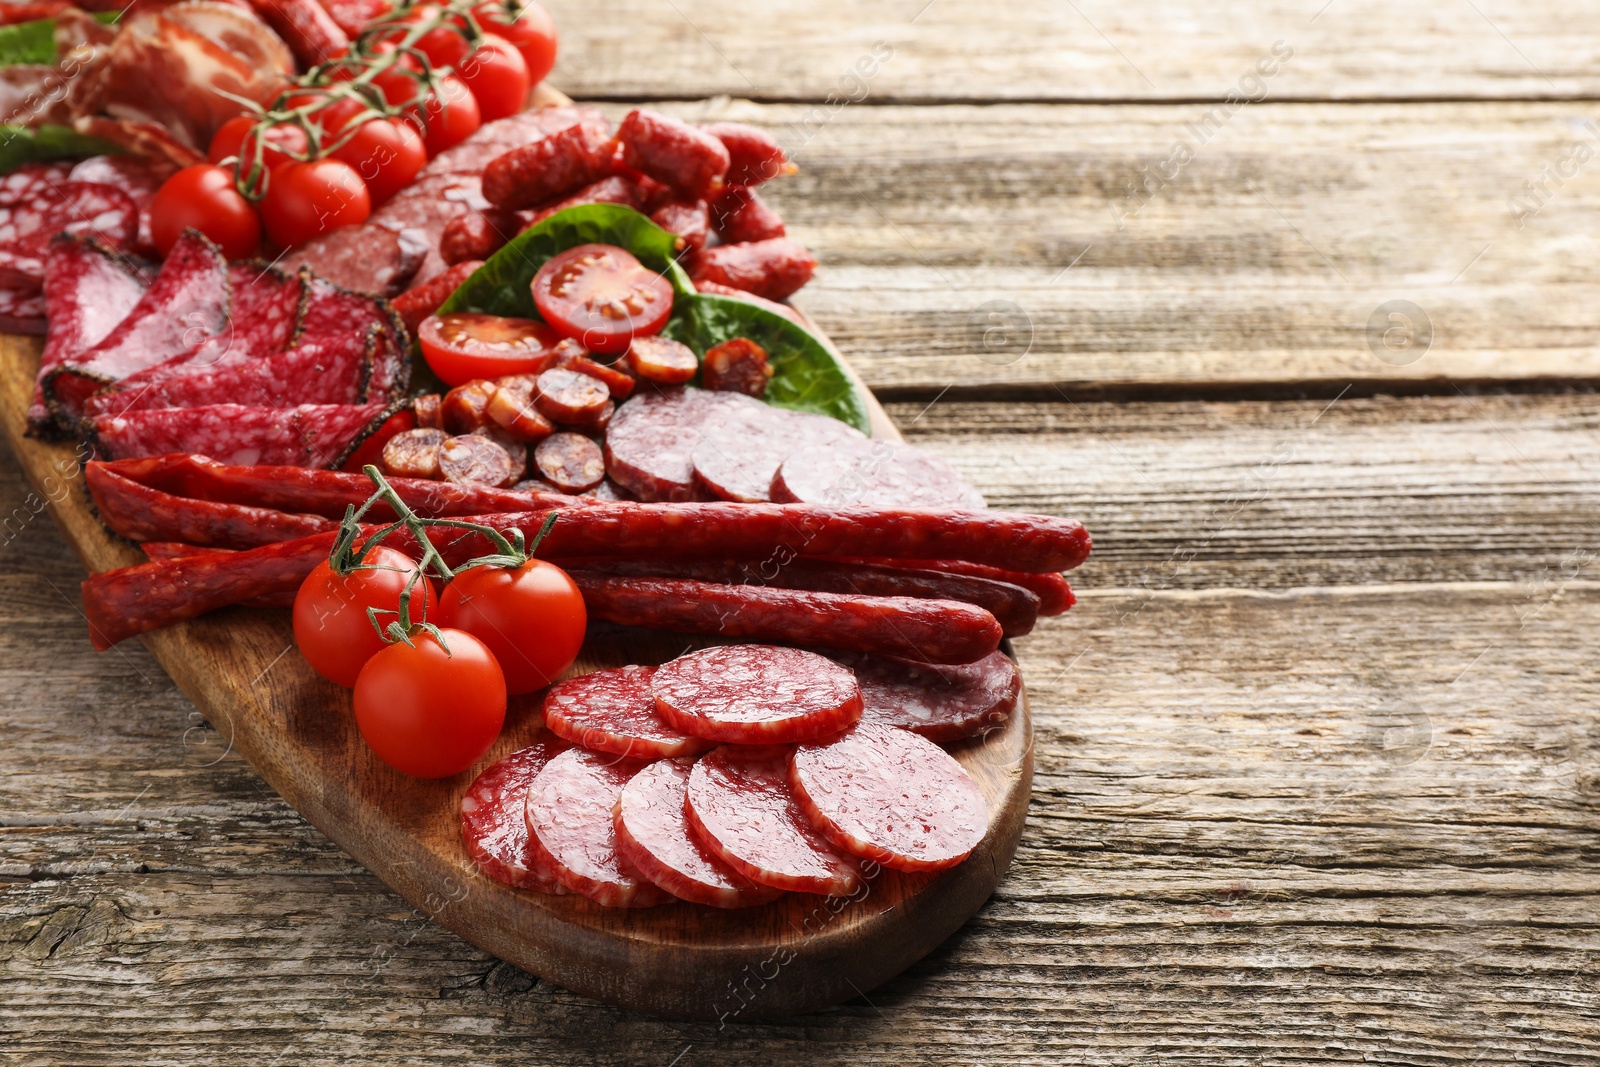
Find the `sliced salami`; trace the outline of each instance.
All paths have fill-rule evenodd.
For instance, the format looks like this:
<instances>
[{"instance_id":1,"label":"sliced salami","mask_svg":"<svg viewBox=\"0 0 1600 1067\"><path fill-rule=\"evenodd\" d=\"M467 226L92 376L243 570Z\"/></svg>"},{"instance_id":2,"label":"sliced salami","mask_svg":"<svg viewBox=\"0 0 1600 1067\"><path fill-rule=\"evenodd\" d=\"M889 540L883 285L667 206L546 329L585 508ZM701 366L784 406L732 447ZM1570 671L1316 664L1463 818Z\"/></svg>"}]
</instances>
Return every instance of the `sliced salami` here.
<instances>
[{"instance_id":1,"label":"sliced salami","mask_svg":"<svg viewBox=\"0 0 1600 1067\"><path fill-rule=\"evenodd\" d=\"M139 212L131 197L113 186L90 182L66 181L56 183L41 179L32 182L24 192L14 194L7 187L0 187L0 286L33 291L41 287L50 240L60 233L93 237L116 249L131 249L137 237Z\"/></svg>"},{"instance_id":2,"label":"sliced salami","mask_svg":"<svg viewBox=\"0 0 1600 1067\"><path fill-rule=\"evenodd\" d=\"M364 343L371 326L380 325L384 330L374 350L364 398L369 401L398 400L404 396L409 382L409 361L404 350L406 336L402 322L388 303L369 294L351 291L308 273L305 277L306 292L301 314L293 335L298 346L316 346L324 350L338 351L355 337Z\"/></svg>"},{"instance_id":3,"label":"sliced salami","mask_svg":"<svg viewBox=\"0 0 1600 1067\"><path fill-rule=\"evenodd\" d=\"M889 656L836 653L832 657L854 671L863 695L862 721L903 728L936 742L953 742L982 734L1005 723L1014 711L1021 691L1021 678L1015 664L1002 650L968 664L930 664Z\"/></svg>"},{"instance_id":4,"label":"sliced salami","mask_svg":"<svg viewBox=\"0 0 1600 1067\"><path fill-rule=\"evenodd\" d=\"M714 393L691 388L641 391L619 407L607 430L605 447L607 472L614 481L644 501L689 501L707 499L695 481L691 456L709 422L738 407L765 406L751 398L731 393Z\"/></svg>"},{"instance_id":5,"label":"sliced salami","mask_svg":"<svg viewBox=\"0 0 1600 1067\"><path fill-rule=\"evenodd\" d=\"M838 441L828 447L797 452L786 459L771 484L771 499L778 502L820 504L837 507L849 506L974 509L987 507L981 495L941 457L909 445L885 440Z\"/></svg>"},{"instance_id":6,"label":"sliced salami","mask_svg":"<svg viewBox=\"0 0 1600 1067\"><path fill-rule=\"evenodd\" d=\"M150 228L150 206L160 187L179 167L169 161L142 155L123 154L90 157L79 162L73 167L69 176L72 181L98 183L116 188L127 194L139 212L138 233L134 246L140 254L153 257L157 255Z\"/></svg>"},{"instance_id":7,"label":"sliced salami","mask_svg":"<svg viewBox=\"0 0 1600 1067\"><path fill-rule=\"evenodd\" d=\"M563 432L554 434L539 443L534 450L534 462L540 476L560 491L566 493L584 493L601 485L605 477L605 466L603 453L599 445L589 438L575 433Z\"/></svg>"},{"instance_id":8,"label":"sliced salami","mask_svg":"<svg viewBox=\"0 0 1600 1067\"><path fill-rule=\"evenodd\" d=\"M694 766L687 785L685 813L691 830L718 858L752 881L776 889L840 896L850 894L860 882L855 863L835 849L808 820L793 793L788 779L789 747L722 747L701 758Z\"/></svg>"},{"instance_id":9,"label":"sliced salami","mask_svg":"<svg viewBox=\"0 0 1600 1067\"><path fill-rule=\"evenodd\" d=\"M909 732L879 723L862 723L840 737L822 743L802 745L793 753L789 783L804 814L829 842L843 851L900 871L936 871L962 862L982 840L987 829L988 809L980 789L958 762L930 741Z\"/></svg>"},{"instance_id":10,"label":"sliced salami","mask_svg":"<svg viewBox=\"0 0 1600 1067\"><path fill-rule=\"evenodd\" d=\"M291 272L303 266L333 284L352 291L380 296L395 296L408 285L426 258L431 248L422 236L411 230L396 231L376 224L364 224L339 227L296 248L283 262L282 268Z\"/></svg>"},{"instance_id":11,"label":"sliced salami","mask_svg":"<svg viewBox=\"0 0 1600 1067\"><path fill-rule=\"evenodd\" d=\"M525 813L533 851L565 887L607 906L648 907L670 901L670 895L626 866L617 853L613 811L623 789L644 764L574 747L551 759L535 778L528 789Z\"/></svg>"},{"instance_id":12,"label":"sliced salami","mask_svg":"<svg viewBox=\"0 0 1600 1067\"><path fill-rule=\"evenodd\" d=\"M51 370L44 379L44 398L53 415L70 421L81 415L87 397L106 384L202 348L213 338L221 335L226 326L230 295L228 268L220 249L192 229L180 237L156 277L134 307L99 343Z\"/></svg>"},{"instance_id":13,"label":"sliced salami","mask_svg":"<svg viewBox=\"0 0 1600 1067\"><path fill-rule=\"evenodd\" d=\"M0 332L36 335L43 335L47 329L45 296L40 292L25 292L0 288Z\"/></svg>"},{"instance_id":14,"label":"sliced salami","mask_svg":"<svg viewBox=\"0 0 1600 1067\"><path fill-rule=\"evenodd\" d=\"M862 695L853 673L823 656L802 650L770 645L730 645L708 648L681 656L657 670L650 686L658 713L670 724L688 735L731 743L764 745L814 739L834 734L857 721L862 713Z\"/></svg>"},{"instance_id":15,"label":"sliced salami","mask_svg":"<svg viewBox=\"0 0 1600 1067\"><path fill-rule=\"evenodd\" d=\"M84 420L89 434L102 457L116 459L189 452L202 454L223 463L323 467L331 465L368 426L387 409L385 404L349 405L307 405L286 409L219 403L197 408L137 410L122 415Z\"/></svg>"},{"instance_id":16,"label":"sliced salami","mask_svg":"<svg viewBox=\"0 0 1600 1067\"><path fill-rule=\"evenodd\" d=\"M757 404L732 407L707 420L701 436L691 454L696 480L719 499L743 502L769 502L771 484L780 466L790 455L807 450L825 450L838 443L866 440L861 432L837 419Z\"/></svg>"},{"instance_id":17,"label":"sliced salami","mask_svg":"<svg viewBox=\"0 0 1600 1067\"><path fill-rule=\"evenodd\" d=\"M461 823L463 839L471 858L487 877L514 887L556 894L569 892L531 847L525 812L528 791L537 774L567 746L557 738L542 738L534 744L505 756L481 772L464 794L461 803Z\"/></svg>"},{"instance_id":18,"label":"sliced salami","mask_svg":"<svg viewBox=\"0 0 1600 1067\"><path fill-rule=\"evenodd\" d=\"M632 666L601 671L564 681L551 688L542 707L546 726L555 734L587 749L606 752L637 759L688 756L708 750L714 743L686 734L667 723L657 712L651 692L652 666Z\"/></svg>"},{"instance_id":19,"label":"sliced salami","mask_svg":"<svg viewBox=\"0 0 1600 1067\"><path fill-rule=\"evenodd\" d=\"M718 857L690 829L686 812L687 785L694 763L691 758L660 760L637 773L623 789L613 813L618 851L622 859L662 889L682 899L721 908L739 908L768 903L780 896L781 890L755 884Z\"/></svg>"}]
</instances>

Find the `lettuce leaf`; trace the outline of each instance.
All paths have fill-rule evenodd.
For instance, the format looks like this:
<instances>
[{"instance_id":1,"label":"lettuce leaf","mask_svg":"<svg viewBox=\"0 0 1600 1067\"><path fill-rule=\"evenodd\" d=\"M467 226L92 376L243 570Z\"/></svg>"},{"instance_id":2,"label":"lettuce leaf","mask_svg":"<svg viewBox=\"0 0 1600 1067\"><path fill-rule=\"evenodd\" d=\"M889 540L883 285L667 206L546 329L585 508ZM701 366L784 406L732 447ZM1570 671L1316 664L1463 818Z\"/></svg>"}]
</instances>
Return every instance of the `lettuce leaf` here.
<instances>
[{"instance_id":1,"label":"lettuce leaf","mask_svg":"<svg viewBox=\"0 0 1600 1067\"><path fill-rule=\"evenodd\" d=\"M34 127L0 125L0 174L8 173L29 162L79 158L105 154L120 154L125 151L122 147L106 140L80 133L68 127L49 125Z\"/></svg>"}]
</instances>

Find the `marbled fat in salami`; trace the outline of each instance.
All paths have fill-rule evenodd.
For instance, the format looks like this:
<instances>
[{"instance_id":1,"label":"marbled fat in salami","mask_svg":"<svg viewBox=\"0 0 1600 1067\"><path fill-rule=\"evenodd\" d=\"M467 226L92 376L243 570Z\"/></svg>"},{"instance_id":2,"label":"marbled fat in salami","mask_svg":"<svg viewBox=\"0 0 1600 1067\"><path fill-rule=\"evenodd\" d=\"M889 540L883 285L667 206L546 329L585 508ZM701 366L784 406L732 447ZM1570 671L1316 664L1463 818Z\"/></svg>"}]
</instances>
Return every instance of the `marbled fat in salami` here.
<instances>
[{"instance_id":1,"label":"marbled fat in salami","mask_svg":"<svg viewBox=\"0 0 1600 1067\"><path fill-rule=\"evenodd\" d=\"M657 669L650 685L658 713L670 724L688 735L724 742L761 745L813 739L833 734L860 719L863 699L853 673L823 656L797 649L767 645L715 646L686 654Z\"/></svg>"},{"instance_id":2,"label":"marbled fat in salami","mask_svg":"<svg viewBox=\"0 0 1600 1067\"><path fill-rule=\"evenodd\" d=\"M31 181L21 193L14 193L10 185L0 186L0 286L34 292L42 285L49 242L59 233L93 237L116 249L132 249L138 234L138 209L130 197L115 187L98 183L71 181L54 182L41 178Z\"/></svg>"},{"instance_id":3,"label":"marbled fat in salami","mask_svg":"<svg viewBox=\"0 0 1600 1067\"><path fill-rule=\"evenodd\" d=\"M629 666L621 668L599 671L558 683L548 691L543 707L546 726L559 737L585 748L637 759L685 756L704 752L714 743L689 735L669 724L658 714L651 692L651 679L656 669L648 666Z\"/></svg>"},{"instance_id":4,"label":"marbled fat in salami","mask_svg":"<svg viewBox=\"0 0 1600 1067\"><path fill-rule=\"evenodd\" d=\"M369 294L348 290L308 273L305 277L306 294L301 315L296 325L294 336L296 347L311 347L346 358L353 339L358 339L365 349L369 330L375 325L382 326L382 335L377 338L363 396L366 401L400 400L409 384L409 361L404 350L406 344L404 328L394 311L386 302Z\"/></svg>"},{"instance_id":5,"label":"marbled fat in salami","mask_svg":"<svg viewBox=\"0 0 1600 1067\"><path fill-rule=\"evenodd\" d=\"M91 182L112 186L127 194L139 211L138 236L133 248L141 255L156 258L158 254L151 234L150 206L161 185L179 168L168 160L139 155L123 154L88 157L74 165L68 178L73 181Z\"/></svg>"},{"instance_id":6,"label":"marbled fat in salami","mask_svg":"<svg viewBox=\"0 0 1600 1067\"><path fill-rule=\"evenodd\" d=\"M112 460L187 451L206 455L223 463L321 467L331 465L369 424L386 411L386 403L359 405L307 405L286 409L230 404L178 409L134 410L123 415L84 420L90 436L100 454Z\"/></svg>"},{"instance_id":7,"label":"marbled fat in salami","mask_svg":"<svg viewBox=\"0 0 1600 1067\"><path fill-rule=\"evenodd\" d=\"M805 450L824 450L839 442L865 440L864 434L843 422L826 416L790 411L759 403L727 407L704 421L703 433L690 454L697 482L720 499L743 502L769 502L770 488L780 465L791 455Z\"/></svg>"},{"instance_id":8,"label":"marbled fat in salami","mask_svg":"<svg viewBox=\"0 0 1600 1067\"><path fill-rule=\"evenodd\" d=\"M509 754L482 771L464 793L461 803L462 838L472 859L486 875L509 886L562 895L570 891L556 879L553 871L541 861L530 845L525 810L529 786L548 762L567 748L558 738L544 737L533 744Z\"/></svg>"},{"instance_id":9,"label":"marbled fat in salami","mask_svg":"<svg viewBox=\"0 0 1600 1067\"><path fill-rule=\"evenodd\" d=\"M979 509L986 506L982 496L943 459L921 449L898 442L866 439L832 443L828 447L796 452L785 460L770 485L773 501L836 506Z\"/></svg>"},{"instance_id":10,"label":"marbled fat in salami","mask_svg":"<svg viewBox=\"0 0 1600 1067\"><path fill-rule=\"evenodd\" d=\"M21 292L16 290L0 289L0 332L37 335L45 333L47 328L45 296L40 292Z\"/></svg>"}]
</instances>

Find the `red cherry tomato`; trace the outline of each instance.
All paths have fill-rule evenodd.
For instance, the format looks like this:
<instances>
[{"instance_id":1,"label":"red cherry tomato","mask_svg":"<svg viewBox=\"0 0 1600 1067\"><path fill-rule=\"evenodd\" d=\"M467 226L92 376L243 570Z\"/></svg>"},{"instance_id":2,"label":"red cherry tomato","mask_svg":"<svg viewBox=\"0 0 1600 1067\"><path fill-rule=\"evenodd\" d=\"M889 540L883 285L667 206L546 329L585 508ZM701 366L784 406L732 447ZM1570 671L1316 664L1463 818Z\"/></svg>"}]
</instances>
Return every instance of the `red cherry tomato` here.
<instances>
[{"instance_id":1,"label":"red cherry tomato","mask_svg":"<svg viewBox=\"0 0 1600 1067\"><path fill-rule=\"evenodd\" d=\"M369 621L366 611L370 607L390 614L378 616L384 626L396 619L399 598L417 564L398 550L380 546L367 555L363 567L341 576L324 560L309 574L300 587L293 606L293 631L298 648L316 672L341 686L352 687L365 663L387 645ZM422 578L414 590L410 607L412 620L419 620L437 604L437 592L430 579Z\"/></svg>"},{"instance_id":2,"label":"red cherry tomato","mask_svg":"<svg viewBox=\"0 0 1600 1067\"><path fill-rule=\"evenodd\" d=\"M256 125L255 117L243 114L227 121L217 131L210 143L206 157L212 164L221 164L227 159L253 156L257 136L251 135ZM296 125L280 124L268 128L263 138L262 161L268 171L292 160L293 153L303 157L310 147L305 132Z\"/></svg>"},{"instance_id":3,"label":"red cherry tomato","mask_svg":"<svg viewBox=\"0 0 1600 1067\"><path fill-rule=\"evenodd\" d=\"M165 257L185 229L193 227L219 245L228 259L246 259L255 256L260 248L261 222L254 206L236 189L232 169L209 164L196 164L178 171L164 182L151 203L151 237L158 251Z\"/></svg>"},{"instance_id":4,"label":"red cherry tomato","mask_svg":"<svg viewBox=\"0 0 1600 1067\"><path fill-rule=\"evenodd\" d=\"M481 117L485 122L507 117L521 111L526 103L531 84L526 63L521 54L505 39L492 35L485 38L477 49L462 58L456 67L457 76L466 84L478 103Z\"/></svg>"},{"instance_id":5,"label":"red cherry tomato","mask_svg":"<svg viewBox=\"0 0 1600 1067\"><path fill-rule=\"evenodd\" d=\"M403 773L426 778L446 777L467 769L486 752L499 736L505 718L507 689L502 671L488 648L471 634L456 629L441 629L444 643L425 631L416 632L409 643L393 643L372 657L361 671L354 686L353 702L355 719L363 739L382 760Z\"/></svg>"},{"instance_id":6,"label":"red cherry tomato","mask_svg":"<svg viewBox=\"0 0 1600 1067\"><path fill-rule=\"evenodd\" d=\"M355 170L366 184L373 206L382 204L413 181L426 163L427 156L422 137L409 123L400 120L376 118L363 123L351 139L331 153L332 158L345 163ZM336 128L333 132L337 137L342 130Z\"/></svg>"},{"instance_id":7,"label":"red cherry tomato","mask_svg":"<svg viewBox=\"0 0 1600 1067\"><path fill-rule=\"evenodd\" d=\"M472 633L492 651L504 674L508 693L528 693L553 683L576 658L584 639L587 619L583 597L566 571L543 560L531 560L515 569L480 566L461 572L448 584L440 602L440 624Z\"/></svg>"},{"instance_id":8,"label":"red cherry tomato","mask_svg":"<svg viewBox=\"0 0 1600 1067\"><path fill-rule=\"evenodd\" d=\"M546 369L551 349L562 337L544 323L533 320L481 314L453 313L427 317L418 328L417 335L428 365L441 380L454 387L476 379L494 379L512 374L533 373Z\"/></svg>"},{"instance_id":9,"label":"red cherry tomato","mask_svg":"<svg viewBox=\"0 0 1600 1067\"><path fill-rule=\"evenodd\" d=\"M586 244L562 252L545 263L534 276L530 289L543 319L563 335L576 339L590 352L613 355L625 351L633 337L658 334L672 312L673 298L672 286L657 272L646 267L626 250L608 245Z\"/></svg>"},{"instance_id":10,"label":"red cherry tomato","mask_svg":"<svg viewBox=\"0 0 1600 1067\"><path fill-rule=\"evenodd\" d=\"M271 174L267 192L261 203L261 213L268 234L275 243L288 247L297 246L321 234L340 227L365 222L371 211L370 195L359 174L347 164L335 159L322 159L313 162L293 163L277 169Z\"/></svg>"},{"instance_id":11,"label":"red cherry tomato","mask_svg":"<svg viewBox=\"0 0 1600 1067\"><path fill-rule=\"evenodd\" d=\"M461 31L447 24L438 27L423 35L413 46L426 56L432 69L438 71L457 67L468 51L468 45Z\"/></svg>"},{"instance_id":12,"label":"red cherry tomato","mask_svg":"<svg viewBox=\"0 0 1600 1067\"><path fill-rule=\"evenodd\" d=\"M429 94L419 116L423 124L425 149L431 158L463 141L481 126L482 120L476 99L461 79L453 75L447 75L441 79L438 92Z\"/></svg>"},{"instance_id":13,"label":"red cherry tomato","mask_svg":"<svg viewBox=\"0 0 1600 1067\"><path fill-rule=\"evenodd\" d=\"M526 63L531 84L537 84L547 77L555 62L558 49L558 36L555 22L538 2L513 0L510 8L504 3L484 3L473 10L483 29L508 40L522 55Z\"/></svg>"}]
</instances>

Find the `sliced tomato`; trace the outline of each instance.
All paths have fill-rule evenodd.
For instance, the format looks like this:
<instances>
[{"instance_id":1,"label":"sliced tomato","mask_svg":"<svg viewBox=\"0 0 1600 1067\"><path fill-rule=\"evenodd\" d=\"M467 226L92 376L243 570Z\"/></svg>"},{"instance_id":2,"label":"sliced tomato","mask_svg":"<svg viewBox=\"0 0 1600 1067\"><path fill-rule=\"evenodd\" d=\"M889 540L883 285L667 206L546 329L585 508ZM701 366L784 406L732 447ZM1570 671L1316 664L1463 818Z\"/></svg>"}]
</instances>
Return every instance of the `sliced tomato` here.
<instances>
[{"instance_id":1,"label":"sliced tomato","mask_svg":"<svg viewBox=\"0 0 1600 1067\"><path fill-rule=\"evenodd\" d=\"M644 266L628 251L610 245L586 244L564 251L543 264L531 283L532 294L542 318L559 332L580 342L588 351L613 355L625 351L634 337L655 335L665 324L673 308L673 288L661 274Z\"/></svg>"},{"instance_id":2,"label":"sliced tomato","mask_svg":"<svg viewBox=\"0 0 1600 1067\"><path fill-rule=\"evenodd\" d=\"M209 164L197 164L178 171L162 184L150 206L152 240L159 252L165 257L185 228L195 228L220 246L228 259L245 259L256 255L260 247L262 226L256 209L236 188L232 168Z\"/></svg>"},{"instance_id":3,"label":"sliced tomato","mask_svg":"<svg viewBox=\"0 0 1600 1067\"><path fill-rule=\"evenodd\" d=\"M558 36L555 22L546 10L534 0L511 0L510 4L503 2L483 3L473 10L475 15L485 30L508 40L523 55L531 84L537 84L547 77L555 62L558 49Z\"/></svg>"},{"instance_id":4,"label":"sliced tomato","mask_svg":"<svg viewBox=\"0 0 1600 1067\"><path fill-rule=\"evenodd\" d=\"M418 338L428 365L440 379L453 387L477 379L494 379L508 375L541 371L549 365L552 348L562 336L545 324L535 320L468 313L429 316L418 329Z\"/></svg>"}]
</instances>

